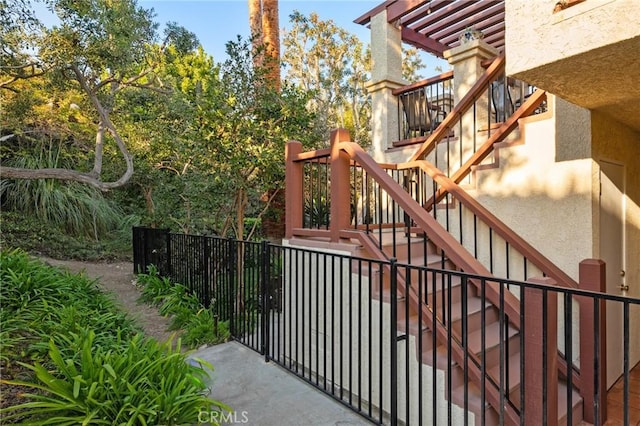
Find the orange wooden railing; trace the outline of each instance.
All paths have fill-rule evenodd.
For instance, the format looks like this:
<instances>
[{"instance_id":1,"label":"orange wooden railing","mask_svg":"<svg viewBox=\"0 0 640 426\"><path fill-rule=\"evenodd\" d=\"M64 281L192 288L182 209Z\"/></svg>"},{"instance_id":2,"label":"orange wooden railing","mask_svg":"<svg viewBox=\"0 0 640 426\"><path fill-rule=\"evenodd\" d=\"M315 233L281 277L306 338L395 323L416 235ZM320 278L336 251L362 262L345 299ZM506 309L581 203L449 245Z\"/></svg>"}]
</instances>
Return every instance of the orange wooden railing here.
<instances>
[{"instance_id":1,"label":"orange wooden railing","mask_svg":"<svg viewBox=\"0 0 640 426\"><path fill-rule=\"evenodd\" d=\"M352 143L346 130L338 129L331 134L331 148L307 153L302 152L301 144L294 142L288 143L286 150L287 217L286 237L311 237L331 242L357 238L364 244L369 244L356 229L363 229L363 225L353 223L349 207L352 203L348 185L351 168L354 164L366 171L367 175L375 181L411 219L414 226L427 231L430 239L447 254L451 261L463 270L485 276L491 276L491 272L466 250L459 241L445 230L429 212L448 196L467 209L485 226L505 241L509 248L528 260L556 285L575 288L578 284L570 277L469 195L458 185L471 171L473 166L480 164L492 151L496 143L501 141L518 126L518 120L539 110L546 97L546 92L539 90L535 92L483 142L456 170L444 172L425 159L440 142L451 135L451 130L458 126L463 115L472 108L494 80L504 72L504 56L500 56L489 65L485 73L424 142L407 163L379 165L356 144ZM307 229L303 226L304 206L304 164L311 161L324 161L330 168L330 182L339 182L343 184L330 186L330 222L326 229ZM410 170L419 170L429 176L437 186L428 202L418 202L389 174L388 170ZM515 327L519 328L519 301L508 291L504 302L505 312ZM578 388L590 388L590 384L585 384L576 370L569 367L563 358L558 357L559 372L566 376L570 374ZM489 300L497 306L499 302L499 288L489 285L487 295ZM585 345L586 349L580 358L593 359L593 348ZM442 324L439 330L435 330L439 338L446 338L446 327ZM454 358L463 356L464 348L454 347ZM489 395L490 404L499 403L500 395ZM516 411L507 414L509 420L517 422ZM478 371L471 373L471 379L481 380ZM396 224L381 224L378 226L396 226ZM430 317L431 313L425 312L426 318Z\"/></svg>"}]
</instances>

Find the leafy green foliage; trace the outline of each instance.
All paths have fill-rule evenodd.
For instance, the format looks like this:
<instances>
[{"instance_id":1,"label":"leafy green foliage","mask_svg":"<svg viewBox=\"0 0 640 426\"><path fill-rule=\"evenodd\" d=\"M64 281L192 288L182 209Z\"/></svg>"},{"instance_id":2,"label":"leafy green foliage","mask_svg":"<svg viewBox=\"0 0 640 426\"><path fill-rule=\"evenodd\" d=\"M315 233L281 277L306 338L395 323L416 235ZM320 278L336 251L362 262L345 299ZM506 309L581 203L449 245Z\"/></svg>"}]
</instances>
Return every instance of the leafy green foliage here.
<instances>
[{"instance_id":1,"label":"leafy green foliage","mask_svg":"<svg viewBox=\"0 0 640 426\"><path fill-rule=\"evenodd\" d=\"M168 278L159 276L158 269L153 265L148 266L148 273L144 274L137 274L137 282L141 289L141 295L139 299L142 302L157 305L161 302L162 298L169 293L172 285Z\"/></svg>"},{"instance_id":2,"label":"leafy green foliage","mask_svg":"<svg viewBox=\"0 0 640 426\"><path fill-rule=\"evenodd\" d=\"M3 387L18 386L32 390L21 397L27 401L0 409L3 421L18 420L32 424L174 424L197 423L200 410L230 410L224 404L207 398L206 372L199 365L210 366L203 361L192 364L181 351L180 341L174 349L170 341L163 344L143 337L129 318L116 310L112 301L96 288L95 283L78 274L70 274L31 259L22 251L2 251L0 255L0 317L2 324L2 352Z\"/></svg>"},{"instance_id":3,"label":"leafy green foliage","mask_svg":"<svg viewBox=\"0 0 640 426\"><path fill-rule=\"evenodd\" d=\"M59 166L114 182L129 171L121 161L129 152L135 172L127 183L104 198L117 204L118 221L103 225L92 215L105 212L105 220L114 217L96 203L84 208L83 219L88 225L77 228L75 217L80 213L56 215L51 207L49 217L65 216L71 219L65 229L77 235L94 235L104 229L109 235L131 216L150 226L177 228L184 233L213 234L247 239L259 237L259 227L244 226L247 216L259 223L279 222L277 211L265 208L265 200L284 185L284 144L291 139L301 141L307 150L325 145L330 127L349 127L355 140L365 146L369 140L370 105L364 85L369 77L369 48L331 22L295 14L283 43L283 62L289 73L280 93L272 89L265 69L254 65L250 43L240 38L227 43L228 60L218 64L199 45L192 33L170 22L163 37L158 37L152 12L134 0L93 0L80 2L69 0L43 0L61 22L54 28L44 28L37 22L27 0L4 4L10 12L2 17L8 23L1 34L7 42L7 64L35 63L19 72L35 71L31 78L17 77L12 69L0 67L0 78L9 85L0 87L3 107L0 155L3 162L17 161L28 153L32 159L51 143L59 148ZM62 204L62 187L82 198L101 199L97 194L84 195L76 185L57 184L52 206ZM104 167L97 167L99 154L104 157ZM13 181L17 201L21 192Z\"/></svg>"},{"instance_id":4,"label":"leafy green foliage","mask_svg":"<svg viewBox=\"0 0 640 426\"><path fill-rule=\"evenodd\" d=\"M75 348L79 354L76 358L65 355L53 341L49 342L49 357L53 363L54 375L40 363L21 364L35 373L38 383L23 381L11 381L6 383L24 386L42 392L24 395L33 400L7 409L10 414L4 420L26 416L34 420L34 424L68 424L72 423L113 424L181 424L197 422L199 410L230 410L226 405L206 398L206 371L188 362L178 347L172 350L170 341L161 345L138 334L126 342L115 342L123 350L114 350L94 343L95 333L89 329L79 341ZM202 365L211 368L204 360L197 360Z\"/></svg>"},{"instance_id":5,"label":"leafy green foliage","mask_svg":"<svg viewBox=\"0 0 640 426\"><path fill-rule=\"evenodd\" d=\"M185 330L181 337L185 345L192 347L198 347L204 344L213 344L225 342L230 338L229 321L218 321L211 309L202 308L192 315L189 321L185 327Z\"/></svg>"},{"instance_id":6,"label":"leafy green foliage","mask_svg":"<svg viewBox=\"0 0 640 426\"><path fill-rule=\"evenodd\" d=\"M24 214L28 214L51 226L60 228L68 234L74 235L93 236L96 241L107 233L117 229L125 215L119 207L105 198L101 192L92 187L75 182L67 182L50 179L41 179L37 180L0 180L0 195L5 201L5 207ZM41 151L37 158L27 155L9 161L9 166L32 168L59 167L60 153L58 148L50 147Z\"/></svg>"},{"instance_id":7,"label":"leafy green foliage","mask_svg":"<svg viewBox=\"0 0 640 426\"><path fill-rule=\"evenodd\" d=\"M365 146L369 144L371 107L365 84L369 78L370 64L370 49L366 46L354 35L339 27L331 20L324 21L315 13L305 16L296 10L290 17L291 28L284 33L282 61L287 70L286 80L313 95L308 105L310 110L316 114L314 125L322 135L324 141L328 141L329 131L333 128L340 127L349 128L355 141Z\"/></svg>"},{"instance_id":8,"label":"leafy green foliage","mask_svg":"<svg viewBox=\"0 0 640 426\"><path fill-rule=\"evenodd\" d=\"M212 308L205 308L199 301L196 295L184 285L170 282L168 278L159 276L157 268L151 264L147 274L139 274L137 279L138 283L142 288L141 301L159 306L160 313L171 318L169 329L174 330L182 330L181 339L186 346L196 347L206 344L216 344L224 342L230 338L229 321L219 321Z\"/></svg>"},{"instance_id":9,"label":"leafy green foliage","mask_svg":"<svg viewBox=\"0 0 640 426\"><path fill-rule=\"evenodd\" d=\"M101 237L98 241L93 237L71 235L62 229L54 227L37 219L28 214L4 210L0 213L2 233L0 231L0 246L7 248L19 247L28 252L40 254L59 259L102 260L130 259L131 253L131 226L137 225L139 218L131 216L121 219L117 229Z\"/></svg>"}]
</instances>

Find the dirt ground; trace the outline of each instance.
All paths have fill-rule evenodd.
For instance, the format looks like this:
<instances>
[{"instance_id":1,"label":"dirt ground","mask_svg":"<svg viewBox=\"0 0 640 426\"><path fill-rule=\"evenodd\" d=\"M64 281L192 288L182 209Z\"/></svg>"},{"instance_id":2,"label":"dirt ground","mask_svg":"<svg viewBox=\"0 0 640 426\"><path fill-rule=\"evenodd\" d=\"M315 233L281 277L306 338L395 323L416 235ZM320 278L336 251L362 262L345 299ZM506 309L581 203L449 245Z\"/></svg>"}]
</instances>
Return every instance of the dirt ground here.
<instances>
[{"instance_id":1,"label":"dirt ground","mask_svg":"<svg viewBox=\"0 0 640 426\"><path fill-rule=\"evenodd\" d=\"M166 331L168 324L168 319L158 314L156 308L143 304L139 304L137 300L140 295L140 291L135 285L135 277L133 273L133 265L129 262L118 262L114 263L65 260L60 260L43 257L40 259L53 266L65 268L74 273L83 272L91 279L97 279L99 286L107 292L111 293L124 310L132 316L144 330L146 336L155 337L159 342L164 342L171 336L171 332Z\"/></svg>"}]
</instances>

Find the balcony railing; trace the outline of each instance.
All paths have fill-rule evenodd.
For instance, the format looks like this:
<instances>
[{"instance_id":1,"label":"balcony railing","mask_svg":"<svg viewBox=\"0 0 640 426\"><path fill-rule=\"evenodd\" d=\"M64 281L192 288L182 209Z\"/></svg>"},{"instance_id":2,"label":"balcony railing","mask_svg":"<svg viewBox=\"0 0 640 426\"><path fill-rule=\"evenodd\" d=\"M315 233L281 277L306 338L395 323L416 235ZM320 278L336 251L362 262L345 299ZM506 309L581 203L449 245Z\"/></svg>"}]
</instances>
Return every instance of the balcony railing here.
<instances>
[{"instance_id":1,"label":"balcony railing","mask_svg":"<svg viewBox=\"0 0 640 426\"><path fill-rule=\"evenodd\" d=\"M399 127L398 140L420 140L431 133L443 120L453 107L453 72L451 71L400 88L393 91L393 95L398 96L398 106L397 110Z\"/></svg>"},{"instance_id":2,"label":"balcony railing","mask_svg":"<svg viewBox=\"0 0 640 426\"><path fill-rule=\"evenodd\" d=\"M393 143L395 147L424 142L454 108L454 101L453 72L451 71L397 89L392 92L397 98L398 130L398 140ZM490 136L497 128L499 124L505 122L535 91L535 87L525 82L506 76L503 71L485 89L484 93L479 93L468 113L473 116L473 121L469 120L464 125L472 128L451 128L448 140L458 138L460 145L464 145L465 141L461 140L464 129L468 135L473 135L479 132L484 132ZM532 112L532 116L547 111L546 102L544 102Z\"/></svg>"}]
</instances>

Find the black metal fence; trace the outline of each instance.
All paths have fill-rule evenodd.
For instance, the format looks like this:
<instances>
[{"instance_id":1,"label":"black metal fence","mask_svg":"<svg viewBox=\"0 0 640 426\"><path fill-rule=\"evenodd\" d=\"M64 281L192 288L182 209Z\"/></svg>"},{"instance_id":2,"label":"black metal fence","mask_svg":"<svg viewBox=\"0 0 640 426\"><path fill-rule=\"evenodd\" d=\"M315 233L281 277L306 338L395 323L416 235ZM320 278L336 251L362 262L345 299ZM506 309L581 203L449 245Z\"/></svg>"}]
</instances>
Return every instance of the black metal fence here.
<instances>
[{"instance_id":1,"label":"black metal fence","mask_svg":"<svg viewBox=\"0 0 640 426\"><path fill-rule=\"evenodd\" d=\"M640 308L640 300L550 285L477 276L463 273L356 257L347 252L313 250L293 245L284 246L211 237L174 234L164 230L134 228L134 272L141 273L156 260L164 275L192 289L206 305L215 309L222 317L229 318L233 337L376 424L513 424L553 416L571 425L584 418L595 424L603 424L606 417L606 396L605 357L601 347L606 311L621 313L622 342L614 360L623 379L622 418L630 424L630 370L633 357L630 314ZM512 292L519 296L518 316L509 316L505 294ZM489 288L499 289L500 300L492 302L488 299ZM595 338L585 340L581 327Z\"/></svg>"}]
</instances>

